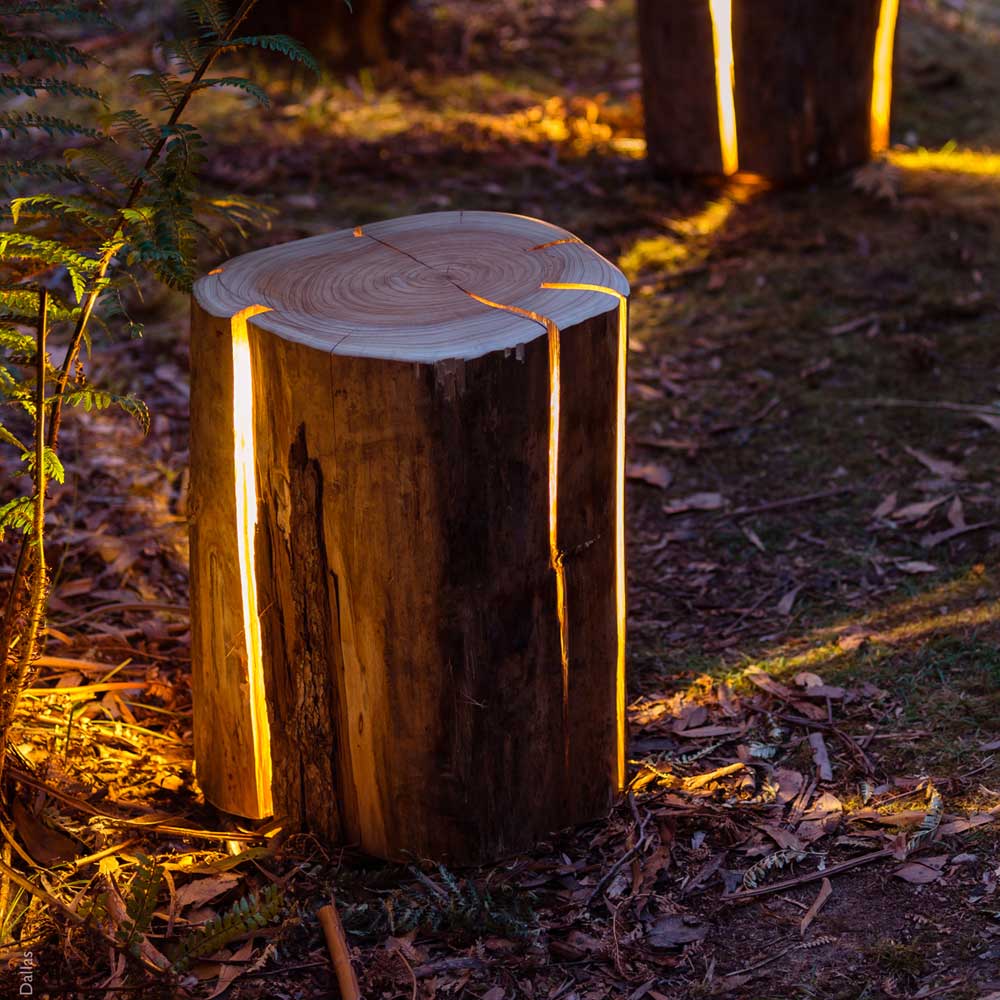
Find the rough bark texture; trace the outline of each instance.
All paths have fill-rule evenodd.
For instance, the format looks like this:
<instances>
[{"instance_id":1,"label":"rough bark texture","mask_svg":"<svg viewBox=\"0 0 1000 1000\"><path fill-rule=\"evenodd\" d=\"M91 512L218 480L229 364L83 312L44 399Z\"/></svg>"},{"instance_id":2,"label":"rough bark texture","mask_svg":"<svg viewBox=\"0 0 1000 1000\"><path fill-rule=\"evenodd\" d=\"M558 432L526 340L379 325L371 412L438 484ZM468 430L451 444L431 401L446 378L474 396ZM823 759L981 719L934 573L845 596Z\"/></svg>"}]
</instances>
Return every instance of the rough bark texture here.
<instances>
[{"instance_id":1,"label":"rough bark texture","mask_svg":"<svg viewBox=\"0 0 1000 1000\"><path fill-rule=\"evenodd\" d=\"M882 0L732 0L732 30L739 171L759 174L775 182L786 182L834 172L866 161L871 155L870 127L874 48ZM642 48L649 159L659 171L682 174L718 172L719 135L713 46L708 0L639 0L639 19Z\"/></svg>"},{"instance_id":2,"label":"rough bark texture","mask_svg":"<svg viewBox=\"0 0 1000 1000\"><path fill-rule=\"evenodd\" d=\"M708 0L638 0L637 9L640 51L643 70L643 100L645 113L648 157L654 169L673 174L719 174L722 170L717 108L712 29Z\"/></svg>"},{"instance_id":3,"label":"rough bark texture","mask_svg":"<svg viewBox=\"0 0 1000 1000\"><path fill-rule=\"evenodd\" d=\"M423 856L470 864L524 849L554 830L604 815L620 785L624 735L624 574L619 525L624 456L625 280L619 271L565 231L522 216L454 212L398 219L276 247L234 260L196 284L191 350L196 371L193 401L193 617L196 623L195 724L205 796L223 808L242 812L248 788L271 768L274 811L284 824L388 858ZM259 619L260 651L248 673L270 727L262 742L244 745L247 662L225 652L244 650L244 607L252 640ZM225 588L204 583L213 559L226 569Z\"/></svg>"},{"instance_id":4,"label":"rough bark texture","mask_svg":"<svg viewBox=\"0 0 1000 1000\"><path fill-rule=\"evenodd\" d=\"M331 67L350 69L382 65L398 54L399 37L396 27L396 18L409 4L409 0L362 0L353 4L353 11L341 0L326 0L322 3L308 0L260 0L248 20L246 34L282 33L290 35L304 43L315 56Z\"/></svg>"}]
</instances>

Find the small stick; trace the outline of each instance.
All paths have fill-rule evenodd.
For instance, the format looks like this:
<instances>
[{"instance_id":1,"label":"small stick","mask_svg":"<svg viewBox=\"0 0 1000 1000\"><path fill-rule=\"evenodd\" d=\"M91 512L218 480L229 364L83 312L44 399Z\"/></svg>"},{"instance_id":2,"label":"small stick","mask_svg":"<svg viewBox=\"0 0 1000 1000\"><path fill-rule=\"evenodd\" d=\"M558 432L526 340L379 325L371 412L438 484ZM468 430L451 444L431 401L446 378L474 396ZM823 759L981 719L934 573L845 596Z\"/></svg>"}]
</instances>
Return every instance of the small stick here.
<instances>
[{"instance_id":1,"label":"small stick","mask_svg":"<svg viewBox=\"0 0 1000 1000\"><path fill-rule=\"evenodd\" d=\"M830 867L823 871L817 871L776 883L727 895L721 897L723 902L737 902L755 897L771 894L816 881L844 872L865 864L893 856L893 851L889 849L884 849L868 853Z\"/></svg>"},{"instance_id":2,"label":"small stick","mask_svg":"<svg viewBox=\"0 0 1000 1000\"><path fill-rule=\"evenodd\" d=\"M361 1000L360 988L352 966L345 933L334 902L331 896L331 903L320 908L317 913L332 961L343 1000Z\"/></svg>"},{"instance_id":3,"label":"small stick","mask_svg":"<svg viewBox=\"0 0 1000 1000\"><path fill-rule=\"evenodd\" d=\"M892 398L858 398L850 401L856 405L863 405L888 408L911 408L947 410L975 415L1000 416L1000 410L989 405L961 404L943 401L926 401Z\"/></svg>"},{"instance_id":4,"label":"small stick","mask_svg":"<svg viewBox=\"0 0 1000 1000\"><path fill-rule=\"evenodd\" d=\"M855 492L855 488L851 486L846 486L835 489L813 493L757 505L738 508L724 513L723 516L732 518L767 512L804 504L815 501Z\"/></svg>"}]
</instances>

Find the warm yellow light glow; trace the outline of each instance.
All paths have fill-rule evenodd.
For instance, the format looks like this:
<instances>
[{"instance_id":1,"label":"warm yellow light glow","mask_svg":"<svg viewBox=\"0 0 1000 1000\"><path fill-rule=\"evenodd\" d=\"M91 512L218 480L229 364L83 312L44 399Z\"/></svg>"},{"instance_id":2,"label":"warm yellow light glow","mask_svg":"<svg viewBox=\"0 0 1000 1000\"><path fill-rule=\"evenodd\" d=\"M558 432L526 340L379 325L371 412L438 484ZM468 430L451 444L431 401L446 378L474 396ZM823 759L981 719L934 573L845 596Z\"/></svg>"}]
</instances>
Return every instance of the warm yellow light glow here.
<instances>
[{"instance_id":1,"label":"warm yellow light glow","mask_svg":"<svg viewBox=\"0 0 1000 1000\"><path fill-rule=\"evenodd\" d=\"M891 103L893 50L896 23L898 14L899 0L882 0L875 44L871 109L870 140L872 153L876 154L888 148Z\"/></svg>"},{"instance_id":2,"label":"warm yellow light glow","mask_svg":"<svg viewBox=\"0 0 1000 1000\"><path fill-rule=\"evenodd\" d=\"M592 291L612 296L618 300L618 354L616 378L616 442L615 465L615 580L617 643L615 700L616 704L617 782L619 790L625 788L626 711L625 654L626 622L626 597L624 509L626 387L628 333L627 328L627 298L621 293L608 287L584 283L553 283L542 283L542 288Z\"/></svg>"},{"instance_id":3,"label":"warm yellow light glow","mask_svg":"<svg viewBox=\"0 0 1000 1000\"><path fill-rule=\"evenodd\" d=\"M739 166L734 89L735 85L732 25L732 0L709 0L713 39L719 130L723 172L727 175L736 173Z\"/></svg>"},{"instance_id":4,"label":"warm yellow light glow","mask_svg":"<svg viewBox=\"0 0 1000 1000\"><path fill-rule=\"evenodd\" d=\"M247 662L247 681L257 799L261 816L272 814L270 737L264 684L262 650L255 570L255 535L257 523L257 491L256 487L252 366L247 321L252 317L268 311L268 307L256 305L240 311L231 318L233 377L233 418L237 547L242 593L242 612Z\"/></svg>"},{"instance_id":5,"label":"warm yellow light glow","mask_svg":"<svg viewBox=\"0 0 1000 1000\"><path fill-rule=\"evenodd\" d=\"M948 145L938 150L892 150L887 154L890 162L903 169L946 172L988 177L1000 178L1000 154L989 152L978 152L960 149L952 145Z\"/></svg>"}]
</instances>

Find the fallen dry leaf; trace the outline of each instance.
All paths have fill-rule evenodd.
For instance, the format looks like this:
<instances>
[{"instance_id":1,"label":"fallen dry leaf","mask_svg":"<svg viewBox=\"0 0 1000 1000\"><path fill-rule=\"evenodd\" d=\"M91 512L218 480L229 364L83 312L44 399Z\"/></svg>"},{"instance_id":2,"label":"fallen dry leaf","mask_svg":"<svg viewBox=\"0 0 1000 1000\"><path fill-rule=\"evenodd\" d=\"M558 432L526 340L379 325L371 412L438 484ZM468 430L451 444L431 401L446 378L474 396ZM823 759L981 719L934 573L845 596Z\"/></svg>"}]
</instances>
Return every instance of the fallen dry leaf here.
<instances>
[{"instance_id":1,"label":"fallen dry leaf","mask_svg":"<svg viewBox=\"0 0 1000 1000\"><path fill-rule=\"evenodd\" d=\"M812 749L814 761L816 765L820 779L824 781L833 781L833 774L827 748L822 733L812 731L809 735L809 742Z\"/></svg>"},{"instance_id":2,"label":"fallen dry leaf","mask_svg":"<svg viewBox=\"0 0 1000 1000\"><path fill-rule=\"evenodd\" d=\"M712 492L703 492L694 494L682 499L672 501L662 506L665 514L672 515L696 510L703 511L709 511L721 509L726 502L720 493Z\"/></svg>"},{"instance_id":3,"label":"fallen dry leaf","mask_svg":"<svg viewBox=\"0 0 1000 1000\"><path fill-rule=\"evenodd\" d=\"M800 934L804 935L806 931L826 902L832 893L832 885L827 877L822 879L820 891L807 912L804 914L800 923Z\"/></svg>"},{"instance_id":4,"label":"fallen dry leaf","mask_svg":"<svg viewBox=\"0 0 1000 1000\"><path fill-rule=\"evenodd\" d=\"M947 480L959 480L965 478L965 471L952 462L942 459L938 459L920 450L904 446L905 451L935 475Z\"/></svg>"},{"instance_id":5,"label":"fallen dry leaf","mask_svg":"<svg viewBox=\"0 0 1000 1000\"><path fill-rule=\"evenodd\" d=\"M872 517L878 519L887 517L896 509L898 496L896 492L892 492L884 498L872 513Z\"/></svg>"},{"instance_id":6,"label":"fallen dry leaf","mask_svg":"<svg viewBox=\"0 0 1000 1000\"><path fill-rule=\"evenodd\" d=\"M776 606L777 613L783 616L790 615L796 599L803 586L800 584L785 593Z\"/></svg>"},{"instance_id":7,"label":"fallen dry leaf","mask_svg":"<svg viewBox=\"0 0 1000 1000\"><path fill-rule=\"evenodd\" d=\"M942 874L941 870L949 858L947 854L908 862L894 872L897 877L914 884L926 884L938 880Z\"/></svg>"},{"instance_id":8,"label":"fallen dry leaf","mask_svg":"<svg viewBox=\"0 0 1000 1000\"><path fill-rule=\"evenodd\" d=\"M641 481L664 490L669 486L672 480L672 474L666 466L654 463L644 463L640 464L628 464L626 474L629 479Z\"/></svg>"},{"instance_id":9,"label":"fallen dry leaf","mask_svg":"<svg viewBox=\"0 0 1000 1000\"><path fill-rule=\"evenodd\" d=\"M938 566L921 560L902 560L895 564L898 569L905 573L913 575L937 572Z\"/></svg>"},{"instance_id":10,"label":"fallen dry leaf","mask_svg":"<svg viewBox=\"0 0 1000 1000\"><path fill-rule=\"evenodd\" d=\"M891 516L893 520L903 523L918 521L926 516L947 500L949 496L942 496L907 505L894 511Z\"/></svg>"},{"instance_id":11,"label":"fallen dry leaf","mask_svg":"<svg viewBox=\"0 0 1000 1000\"><path fill-rule=\"evenodd\" d=\"M705 939L708 933L708 925L691 916L676 914L662 917L656 920L646 937L647 944L652 948L667 950Z\"/></svg>"}]
</instances>

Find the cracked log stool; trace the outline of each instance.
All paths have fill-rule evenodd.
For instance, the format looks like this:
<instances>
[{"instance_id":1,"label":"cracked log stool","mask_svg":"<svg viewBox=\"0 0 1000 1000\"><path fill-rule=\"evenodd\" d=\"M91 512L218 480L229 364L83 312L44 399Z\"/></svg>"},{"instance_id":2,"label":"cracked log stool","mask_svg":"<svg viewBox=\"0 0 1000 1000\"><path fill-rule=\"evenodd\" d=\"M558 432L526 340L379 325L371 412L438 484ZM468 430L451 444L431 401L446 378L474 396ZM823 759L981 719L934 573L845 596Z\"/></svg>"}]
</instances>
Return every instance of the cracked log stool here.
<instances>
[{"instance_id":1,"label":"cracked log stool","mask_svg":"<svg viewBox=\"0 0 1000 1000\"><path fill-rule=\"evenodd\" d=\"M552 830L602 815L624 780L624 581L623 492L627 282L616 268L569 233L534 219L488 212L447 212L405 218L277 246L237 258L195 284L192 323L191 517L195 736L198 778L210 802L248 818L270 815L383 857L422 856L471 863L523 848Z\"/></svg>"},{"instance_id":2,"label":"cracked log stool","mask_svg":"<svg viewBox=\"0 0 1000 1000\"><path fill-rule=\"evenodd\" d=\"M864 162L888 146L893 47L899 0L638 0L638 14L648 155L655 170L672 174L755 174L779 184L832 173Z\"/></svg>"}]
</instances>

